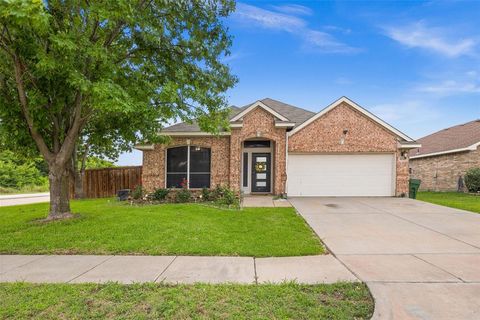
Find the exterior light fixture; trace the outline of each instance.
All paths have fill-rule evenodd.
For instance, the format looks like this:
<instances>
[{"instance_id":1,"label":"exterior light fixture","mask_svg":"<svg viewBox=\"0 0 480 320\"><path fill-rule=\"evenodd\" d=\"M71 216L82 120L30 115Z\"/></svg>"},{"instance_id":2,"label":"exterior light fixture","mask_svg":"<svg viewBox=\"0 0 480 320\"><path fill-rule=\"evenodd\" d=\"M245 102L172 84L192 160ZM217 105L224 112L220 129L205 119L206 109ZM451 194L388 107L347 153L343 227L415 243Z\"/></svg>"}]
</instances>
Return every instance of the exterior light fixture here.
<instances>
[{"instance_id":1,"label":"exterior light fixture","mask_svg":"<svg viewBox=\"0 0 480 320\"><path fill-rule=\"evenodd\" d=\"M348 129L344 129L343 132L343 134L341 138L340 139L340 143L342 146L345 142L345 139L347 134L349 130Z\"/></svg>"}]
</instances>

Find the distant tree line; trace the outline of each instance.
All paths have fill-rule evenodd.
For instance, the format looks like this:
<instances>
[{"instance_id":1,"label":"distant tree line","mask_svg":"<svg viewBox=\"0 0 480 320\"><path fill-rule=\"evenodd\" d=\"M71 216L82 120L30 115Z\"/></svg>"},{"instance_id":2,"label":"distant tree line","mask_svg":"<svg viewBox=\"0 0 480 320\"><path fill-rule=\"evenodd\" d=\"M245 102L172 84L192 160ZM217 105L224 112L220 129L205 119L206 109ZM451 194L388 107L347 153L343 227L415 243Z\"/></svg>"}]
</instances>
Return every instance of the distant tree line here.
<instances>
[{"instance_id":1,"label":"distant tree line","mask_svg":"<svg viewBox=\"0 0 480 320\"><path fill-rule=\"evenodd\" d=\"M22 155L9 150L2 150L0 153L0 193L28 192L43 191L48 191L48 166L44 159L40 156L35 157ZM91 156L85 159L85 169L116 167L113 162L99 157Z\"/></svg>"}]
</instances>

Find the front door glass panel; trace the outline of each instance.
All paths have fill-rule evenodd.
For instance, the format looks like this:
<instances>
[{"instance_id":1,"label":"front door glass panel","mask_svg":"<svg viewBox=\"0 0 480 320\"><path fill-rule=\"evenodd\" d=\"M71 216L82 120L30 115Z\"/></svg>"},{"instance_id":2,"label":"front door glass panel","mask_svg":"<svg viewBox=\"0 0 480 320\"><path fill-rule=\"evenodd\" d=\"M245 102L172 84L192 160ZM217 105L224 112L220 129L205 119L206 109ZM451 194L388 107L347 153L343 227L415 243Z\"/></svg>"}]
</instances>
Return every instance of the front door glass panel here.
<instances>
[{"instance_id":1,"label":"front door glass panel","mask_svg":"<svg viewBox=\"0 0 480 320\"><path fill-rule=\"evenodd\" d=\"M251 192L270 192L271 170L271 155L267 153L252 153L252 181Z\"/></svg>"}]
</instances>

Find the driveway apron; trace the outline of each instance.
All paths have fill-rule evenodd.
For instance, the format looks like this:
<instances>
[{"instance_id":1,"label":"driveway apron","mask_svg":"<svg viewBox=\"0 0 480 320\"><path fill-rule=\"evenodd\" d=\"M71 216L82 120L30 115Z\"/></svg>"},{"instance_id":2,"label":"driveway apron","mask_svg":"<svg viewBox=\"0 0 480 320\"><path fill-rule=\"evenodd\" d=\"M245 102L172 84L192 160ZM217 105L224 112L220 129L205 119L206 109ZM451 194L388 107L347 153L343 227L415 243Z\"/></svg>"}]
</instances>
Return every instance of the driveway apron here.
<instances>
[{"instance_id":1,"label":"driveway apron","mask_svg":"<svg viewBox=\"0 0 480 320\"><path fill-rule=\"evenodd\" d=\"M333 255L361 280L366 282L375 300L375 311L373 319L480 319L480 215L470 212L403 198L363 198L294 198L288 199L323 241Z\"/></svg>"}]
</instances>

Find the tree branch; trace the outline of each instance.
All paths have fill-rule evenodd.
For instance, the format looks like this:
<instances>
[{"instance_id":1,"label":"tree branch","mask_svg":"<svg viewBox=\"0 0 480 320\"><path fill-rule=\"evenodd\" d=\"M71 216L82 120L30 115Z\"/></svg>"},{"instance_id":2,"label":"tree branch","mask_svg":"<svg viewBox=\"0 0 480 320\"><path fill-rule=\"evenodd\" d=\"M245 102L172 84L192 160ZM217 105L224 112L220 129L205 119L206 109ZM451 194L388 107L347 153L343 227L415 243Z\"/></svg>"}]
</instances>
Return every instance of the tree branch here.
<instances>
[{"instance_id":1,"label":"tree branch","mask_svg":"<svg viewBox=\"0 0 480 320\"><path fill-rule=\"evenodd\" d=\"M24 68L20 60L17 55L14 55L14 66L15 76L17 91L19 98L21 110L24 117L26 121L31 135L40 151L48 163L53 159L53 155L48 148L43 138L36 128L33 119L30 114L28 108L28 102L26 94L22 77Z\"/></svg>"},{"instance_id":2,"label":"tree branch","mask_svg":"<svg viewBox=\"0 0 480 320\"><path fill-rule=\"evenodd\" d=\"M56 161L58 165L63 166L66 162L72 153L82 125L81 117L82 105L82 101L83 97L82 93L78 90L76 94L74 102L73 119L71 126L68 130L57 157Z\"/></svg>"},{"instance_id":3,"label":"tree branch","mask_svg":"<svg viewBox=\"0 0 480 320\"><path fill-rule=\"evenodd\" d=\"M122 30L125 24L125 22L121 20L119 21L118 21L115 27L112 31L107 37L104 43L104 47L108 48L119 34Z\"/></svg>"}]
</instances>

